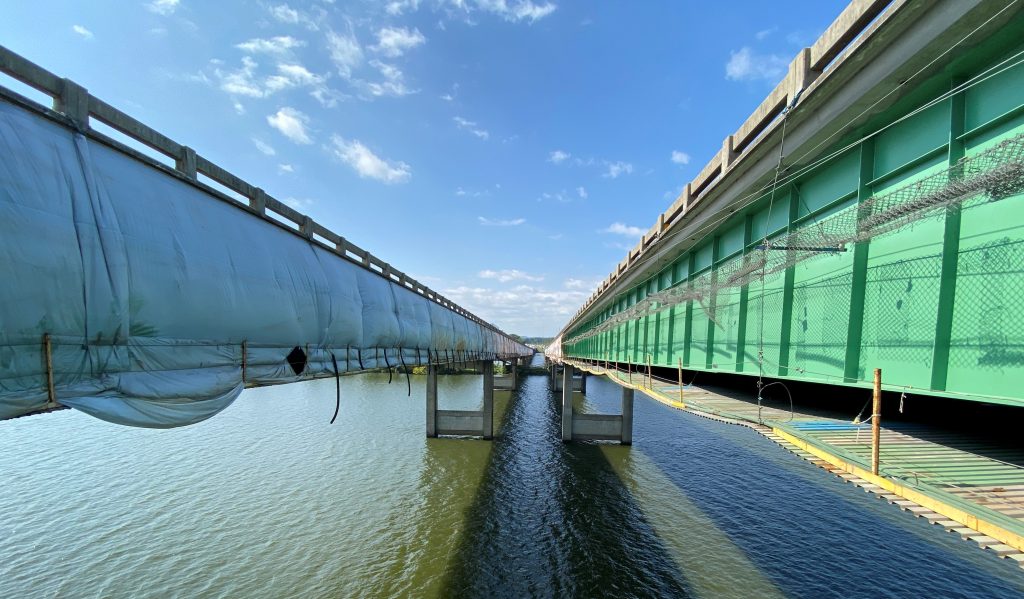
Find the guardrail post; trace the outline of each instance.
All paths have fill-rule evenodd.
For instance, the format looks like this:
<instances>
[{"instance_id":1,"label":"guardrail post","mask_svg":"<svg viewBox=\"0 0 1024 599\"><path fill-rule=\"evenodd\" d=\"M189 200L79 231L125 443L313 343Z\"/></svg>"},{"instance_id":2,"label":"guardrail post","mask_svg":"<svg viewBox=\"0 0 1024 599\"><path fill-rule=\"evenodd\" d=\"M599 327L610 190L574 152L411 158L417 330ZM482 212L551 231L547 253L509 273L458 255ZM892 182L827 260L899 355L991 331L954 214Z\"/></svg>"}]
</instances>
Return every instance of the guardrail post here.
<instances>
[{"instance_id":1,"label":"guardrail post","mask_svg":"<svg viewBox=\"0 0 1024 599\"><path fill-rule=\"evenodd\" d=\"M313 239L313 219L309 216L304 216L303 221L300 226L300 231L301 235L307 239Z\"/></svg>"},{"instance_id":2,"label":"guardrail post","mask_svg":"<svg viewBox=\"0 0 1024 599\"><path fill-rule=\"evenodd\" d=\"M264 216L266 211L266 205L267 195L263 189L259 188L255 188L253 195L249 199L249 209L261 216Z\"/></svg>"},{"instance_id":3,"label":"guardrail post","mask_svg":"<svg viewBox=\"0 0 1024 599\"><path fill-rule=\"evenodd\" d=\"M734 150L734 135L730 135L724 139L721 150L721 176L724 176L725 171L731 166L738 154Z\"/></svg>"},{"instance_id":4,"label":"guardrail post","mask_svg":"<svg viewBox=\"0 0 1024 599\"><path fill-rule=\"evenodd\" d=\"M61 93L53 99L53 109L62 113L70 119L76 128L81 132L87 131L89 127L89 95L86 88L65 77L61 85Z\"/></svg>"},{"instance_id":5,"label":"guardrail post","mask_svg":"<svg viewBox=\"0 0 1024 599\"><path fill-rule=\"evenodd\" d=\"M180 155L176 159L176 169L190 179L197 180L197 158L195 150L186 146L182 146Z\"/></svg>"},{"instance_id":6,"label":"guardrail post","mask_svg":"<svg viewBox=\"0 0 1024 599\"><path fill-rule=\"evenodd\" d=\"M810 86L819 73L811 70L811 52L810 48L803 48L791 63L789 69L787 76L788 83L787 96L787 105L791 105L798 94Z\"/></svg>"}]
</instances>

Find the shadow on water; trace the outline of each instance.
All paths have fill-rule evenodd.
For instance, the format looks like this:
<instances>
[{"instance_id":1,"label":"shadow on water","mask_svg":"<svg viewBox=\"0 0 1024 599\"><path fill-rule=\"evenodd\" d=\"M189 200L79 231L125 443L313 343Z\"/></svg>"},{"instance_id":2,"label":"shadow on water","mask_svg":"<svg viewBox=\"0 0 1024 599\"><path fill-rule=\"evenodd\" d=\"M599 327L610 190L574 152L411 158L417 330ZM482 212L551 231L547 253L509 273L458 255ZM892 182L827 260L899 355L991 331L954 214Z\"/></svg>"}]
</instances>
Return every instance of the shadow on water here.
<instances>
[{"instance_id":1,"label":"shadow on water","mask_svg":"<svg viewBox=\"0 0 1024 599\"><path fill-rule=\"evenodd\" d=\"M442 596L678 596L689 596L687 582L598 445L582 443L562 444L556 397L552 396L545 377L527 377L516 393L504 420L501 435L494 441L488 464L474 498L463 519L465 526L443 577Z\"/></svg>"}]
</instances>

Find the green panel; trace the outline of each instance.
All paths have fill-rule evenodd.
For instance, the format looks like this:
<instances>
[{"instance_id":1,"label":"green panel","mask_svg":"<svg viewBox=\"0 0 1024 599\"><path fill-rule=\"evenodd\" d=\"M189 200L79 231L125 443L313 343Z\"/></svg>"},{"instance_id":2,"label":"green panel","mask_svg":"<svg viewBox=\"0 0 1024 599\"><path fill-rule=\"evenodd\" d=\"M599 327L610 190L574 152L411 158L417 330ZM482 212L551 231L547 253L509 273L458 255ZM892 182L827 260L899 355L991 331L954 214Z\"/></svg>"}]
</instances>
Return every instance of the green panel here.
<instances>
[{"instance_id":1,"label":"green panel","mask_svg":"<svg viewBox=\"0 0 1024 599\"><path fill-rule=\"evenodd\" d=\"M690 254L685 254L677 260L673 267L673 283L675 284L680 282L686 280L689 274L689 268Z\"/></svg>"},{"instance_id":2,"label":"green panel","mask_svg":"<svg viewBox=\"0 0 1024 599\"><path fill-rule=\"evenodd\" d=\"M816 212L835 201L856 191L859 179L859 152L853 151L832 161L828 166L817 171L811 176L804 179L798 186L798 202L797 217L801 218L811 213Z\"/></svg>"},{"instance_id":3,"label":"green panel","mask_svg":"<svg viewBox=\"0 0 1024 599\"><path fill-rule=\"evenodd\" d=\"M658 289L659 291L671 287L672 283L672 268L667 268L661 272L659 276Z\"/></svg>"},{"instance_id":4,"label":"green panel","mask_svg":"<svg viewBox=\"0 0 1024 599\"><path fill-rule=\"evenodd\" d=\"M740 314L740 300L741 294L739 288L729 288L721 291L717 294L714 313L715 321L715 328L713 340L713 355L712 360L716 369L730 372L736 369Z\"/></svg>"},{"instance_id":5,"label":"green panel","mask_svg":"<svg viewBox=\"0 0 1024 599\"><path fill-rule=\"evenodd\" d=\"M752 215L751 221L752 241L759 241L779 231L788 225L790 209L790 198L785 194L777 194L773 201L763 200L763 207ZM772 214L769 220L769 209Z\"/></svg>"},{"instance_id":6,"label":"green panel","mask_svg":"<svg viewBox=\"0 0 1024 599\"><path fill-rule=\"evenodd\" d=\"M656 363L659 365L672 365L672 350L671 352L672 336L671 332L672 324L672 310L664 310L658 313L658 339L657 358Z\"/></svg>"},{"instance_id":7,"label":"green panel","mask_svg":"<svg viewBox=\"0 0 1024 599\"><path fill-rule=\"evenodd\" d=\"M1024 88L1024 65L1017 65L982 82L966 91L965 111L966 129L971 130L1011 111L1020 107L1024 102L1024 96L1021 92Z\"/></svg>"},{"instance_id":8,"label":"green panel","mask_svg":"<svg viewBox=\"0 0 1024 599\"><path fill-rule=\"evenodd\" d=\"M684 362L684 367L705 368L710 353L707 345L708 339L707 335L709 322L706 309L697 302L693 302L690 326L690 338L688 362Z\"/></svg>"},{"instance_id":9,"label":"green panel","mask_svg":"<svg viewBox=\"0 0 1024 599\"><path fill-rule=\"evenodd\" d=\"M782 324L783 287L784 278L780 272L766 278L763 284L759 283L748 285L748 294L746 339L743 363L745 372L759 373L759 350L763 350L765 373L776 372L780 361L779 353Z\"/></svg>"},{"instance_id":10,"label":"green panel","mask_svg":"<svg viewBox=\"0 0 1024 599\"><path fill-rule=\"evenodd\" d=\"M875 162L874 173L877 178L888 173L937 148L947 144L949 129L948 119L949 101L947 100L889 128L875 138Z\"/></svg>"},{"instance_id":11,"label":"green panel","mask_svg":"<svg viewBox=\"0 0 1024 599\"><path fill-rule=\"evenodd\" d=\"M820 379L824 376L842 380L845 368L847 334L852 281L853 250L831 255L824 255L794 266L794 282L793 305L789 354L790 376L802 378Z\"/></svg>"},{"instance_id":12,"label":"green panel","mask_svg":"<svg viewBox=\"0 0 1024 599\"><path fill-rule=\"evenodd\" d=\"M861 352L857 377L865 381L874 368L883 368L883 382L930 389L933 348L938 305L944 223L941 218L930 218L904 229L872 239L867 266ZM946 168L944 158L941 163L916 173L912 180ZM880 195L909 181L905 180L874 191Z\"/></svg>"},{"instance_id":13,"label":"green panel","mask_svg":"<svg viewBox=\"0 0 1024 599\"><path fill-rule=\"evenodd\" d=\"M1024 193L998 202L973 204L962 209L957 275L947 386L948 391L1012 398L1021 398L1024 378L1024 251ZM976 153L1012 134L1022 133L1023 128L996 137L968 151L968 155Z\"/></svg>"},{"instance_id":14,"label":"green panel","mask_svg":"<svg viewBox=\"0 0 1024 599\"><path fill-rule=\"evenodd\" d=\"M699 272L712 265L715 246L713 242L705 245L699 249L694 254L694 259L693 272Z\"/></svg>"},{"instance_id":15,"label":"green panel","mask_svg":"<svg viewBox=\"0 0 1024 599\"><path fill-rule=\"evenodd\" d=\"M719 259L727 258L743 249L744 241L744 223L740 222L723 231L718 239L718 253Z\"/></svg>"}]
</instances>

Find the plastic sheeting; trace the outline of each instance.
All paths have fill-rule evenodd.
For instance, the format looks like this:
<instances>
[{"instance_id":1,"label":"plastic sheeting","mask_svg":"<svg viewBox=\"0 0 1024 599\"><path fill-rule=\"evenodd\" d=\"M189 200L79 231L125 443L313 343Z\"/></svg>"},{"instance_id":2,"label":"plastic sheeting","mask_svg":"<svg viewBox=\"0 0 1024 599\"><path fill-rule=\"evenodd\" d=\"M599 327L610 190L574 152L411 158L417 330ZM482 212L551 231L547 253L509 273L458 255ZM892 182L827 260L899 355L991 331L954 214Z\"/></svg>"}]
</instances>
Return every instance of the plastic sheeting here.
<instances>
[{"instance_id":1,"label":"plastic sheeting","mask_svg":"<svg viewBox=\"0 0 1024 599\"><path fill-rule=\"evenodd\" d=\"M532 350L292 233L213 196L198 187L22 107L0 101L0 311L0 420L45 409L48 397L44 334L50 334L52 367L57 401L102 419L126 425L165 428L196 423L226 408L247 384L275 384L333 374L332 353L341 372L426 362L437 352L479 358L531 354ZM285 357L297 347L309 358L299 375Z\"/></svg>"}]
</instances>

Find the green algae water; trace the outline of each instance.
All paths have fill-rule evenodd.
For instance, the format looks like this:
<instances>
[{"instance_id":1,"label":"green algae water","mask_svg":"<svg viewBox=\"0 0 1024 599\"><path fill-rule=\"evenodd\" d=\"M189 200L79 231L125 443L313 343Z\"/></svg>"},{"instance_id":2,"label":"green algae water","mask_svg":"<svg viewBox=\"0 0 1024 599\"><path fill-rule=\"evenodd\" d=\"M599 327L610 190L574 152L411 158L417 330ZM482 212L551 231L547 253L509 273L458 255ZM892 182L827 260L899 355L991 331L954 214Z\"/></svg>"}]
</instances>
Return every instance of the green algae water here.
<instances>
[{"instance_id":1,"label":"green algae water","mask_svg":"<svg viewBox=\"0 0 1024 599\"><path fill-rule=\"evenodd\" d=\"M496 440L424 438L425 377L412 377L410 398L403 378L374 374L343 378L341 413L333 427L334 380L248 390L224 414L192 427L162 431L123 428L69 411L0 423L0 597L876 597L880 596L1011 597L1024 594L1024 571L813 467L747 429L699 419L637 395L633 446L559 441L558 399L543 376L526 377L517 392L495 392ZM446 409L476 409L480 403L481 376L441 376L440 403ZM580 410L614 412L620 388L592 378Z\"/></svg>"}]
</instances>

